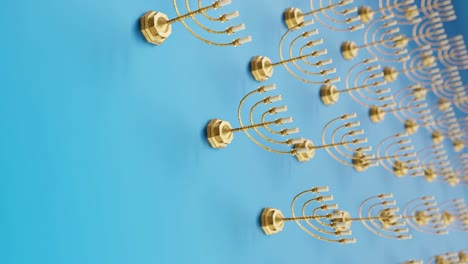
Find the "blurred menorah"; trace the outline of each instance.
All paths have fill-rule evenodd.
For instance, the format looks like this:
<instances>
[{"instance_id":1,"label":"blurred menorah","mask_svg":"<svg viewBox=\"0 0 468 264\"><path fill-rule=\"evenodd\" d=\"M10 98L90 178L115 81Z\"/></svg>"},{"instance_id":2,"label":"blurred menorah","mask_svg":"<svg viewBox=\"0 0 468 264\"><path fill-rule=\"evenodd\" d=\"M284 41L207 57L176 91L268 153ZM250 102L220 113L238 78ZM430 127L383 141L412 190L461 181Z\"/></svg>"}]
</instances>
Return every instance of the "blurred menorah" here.
<instances>
[{"instance_id":1,"label":"blurred menorah","mask_svg":"<svg viewBox=\"0 0 468 264\"><path fill-rule=\"evenodd\" d=\"M462 35L458 35L446 40L441 43L441 47L437 51L437 59L440 63L446 67L456 66L459 69L468 69L468 51L464 39Z\"/></svg>"},{"instance_id":2,"label":"blurred menorah","mask_svg":"<svg viewBox=\"0 0 468 264\"><path fill-rule=\"evenodd\" d=\"M431 146L426 147L421 150L417 152L417 156L424 171L424 177L427 182L433 182L438 179L441 179L437 176L443 176L446 172L447 168L450 164L448 157L443 144L435 144Z\"/></svg>"},{"instance_id":3,"label":"blurred menorah","mask_svg":"<svg viewBox=\"0 0 468 264\"><path fill-rule=\"evenodd\" d=\"M393 16L391 15L387 15L375 20L370 23L369 24L364 33L364 44L360 45L353 41L346 41L341 44L341 55L347 60L354 59L358 54L360 49L366 48L371 55L383 61L402 61L405 57L401 56L407 53L406 47L408 43L408 40L404 38L404 36L400 34L395 34L400 30L395 20L392 20Z\"/></svg>"},{"instance_id":4,"label":"blurred menorah","mask_svg":"<svg viewBox=\"0 0 468 264\"><path fill-rule=\"evenodd\" d=\"M351 217L350 213L342 210L338 210L338 205L334 204L330 204L323 205L322 202L332 200L334 196L318 196L314 194L329 190L328 187L317 187L302 192L295 196L291 204L291 211L292 217L285 218L280 210L272 208L264 208L261 217L261 224L264 231L267 235L275 234L282 231L285 222L291 221L295 221L304 232L318 239L330 242L335 242L343 244L356 243L356 239L334 238L338 236L351 235L350 229L353 222L360 222L369 230L375 234L387 238L408 239L412 236L405 234L409 231L405 227L405 221L398 221L403 218L398 213L398 208L392 206L397 203L393 200L389 200L394 196L391 194L382 194L371 197L362 202L359 208L359 217L355 218ZM330 213L321 213L330 210ZM317 202L320 204L311 204ZM296 214L296 211L301 213Z\"/></svg>"},{"instance_id":5,"label":"blurred menorah","mask_svg":"<svg viewBox=\"0 0 468 264\"><path fill-rule=\"evenodd\" d=\"M414 0L404 0L402 1L394 1L393 3L380 1L380 5L378 9L373 9L369 6L363 6L359 7L358 12L362 22L367 23L374 19L375 14L381 15L378 17L384 16L393 15L399 24L405 24L405 22L410 22L414 23L413 21L416 16L413 10L414 8L413 6Z\"/></svg>"},{"instance_id":6,"label":"blurred menorah","mask_svg":"<svg viewBox=\"0 0 468 264\"><path fill-rule=\"evenodd\" d=\"M463 198L454 199L443 202L438 206L442 214L442 218L446 229L455 231L468 232L468 207Z\"/></svg>"},{"instance_id":7,"label":"blurred menorah","mask_svg":"<svg viewBox=\"0 0 468 264\"><path fill-rule=\"evenodd\" d=\"M407 175L416 176L422 176L423 172L417 157L417 153L413 150L414 148L407 133L399 133L383 139L379 144L376 151L376 157L364 154L358 151L354 153L353 164L357 171L361 171L367 169L369 166L379 164L386 170L398 177L402 177Z\"/></svg>"},{"instance_id":8,"label":"blurred menorah","mask_svg":"<svg viewBox=\"0 0 468 264\"><path fill-rule=\"evenodd\" d=\"M329 187L314 187L314 188L304 191L295 196L291 203L291 217L284 217L283 213L279 209L271 208L264 208L261 217L261 225L264 232L268 235L275 234L283 230L285 223L294 221L303 231L315 238L321 240L328 242L333 242L343 244L348 244L357 242L354 238L343 238L351 234L350 226L351 222L346 220L350 216L345 212L338 209L338 204L325 204L325 202L332 201L334 196L322 194L329 191Z\"/></svg>"},{"instance_id":9,"label":"blurred menorah","mask_svg":"<svg viewBox=\"0 0 468 264\"><path fill-rule=\"evenodd\" d=\"M386 81L390 83L396 80L401 73L405 74L408 79L412 82L424 87L430 87L432 83L438 78L439 68L437 67L436 58L433 54L430 46L426 45L412 50L401 60L403 63L403 69L398 70L394 67L390 66L384 68L384 76Z\"/></svg>"},{"instance_id":10,"label":"blurred menorah","mask_svg":"<svg viewBox=\"0 0 468 264\"><path fill-rule=\"evenodd\" d=\"M433 196L426 196L417 198L410 201L406 204L403 211L404 215L403 217L410 227L420 232L432 234L436 234L440 235L444 234L448 234L447 227L449 225L454 221L452 215L445 212L440 209L435 201Z\"/></svg>"},{"instance_id":11,"label":"blurred menorah","mask_svg":"<svg viewBox=\"0 0 468 264\"><path fill-rule=\"evenodd\" d=\"M389 100L393 100L391 96L384 96L391 91L387 88L381 88L388 83L384 79L384 73L381 69L381 66L375 62L377 62L377 58L366 59L356 64L350 68L346 76L346 89L338 90L335 85L327 84L322 85L320 92L321 99L324 104L328 105L336 103L339 99L339 95L342 93L347 93L358 103L364 106L368 107L372 105L385 105Z\"/></svg>"},{"instance_id":12,"label":"blurred menorah","mask_svg":"<svg viewBox=\"0 0 468 264\"><path fill-rule=\"evenodd\" d=\"M429 17L434 13L438 13L438 15L441 19L443 22L447 22L452 21L456 19L456 16L453 5L451 0L421 0L420 5L420 7L413 10L415 11L412 12L421 12L425 17ZM391 0L387 0L385 1L389 1Z\"/></svg>"},{"instance_id":13,"label":"blurred menorah","mask_svg":"<svg viewBox=\"0 0 468 264\"><path fill-rule=\"evenodd\" d=\"M458 121L454 110L450 102L444 99L440 99L437 104L434 105L429 108L430 112L428 116L431 120L425 127L432 135L432 139L435 144L441 143L444 139L446 137L453 139L452 141L456 141L457 134L460 130ZM454 149L459 152L463 146L463 145L454 144Z\"/></svg>"},{"instance_id":14,"label":"blurred menorah","mask_svg":"<svg viewBox=\"0 0 468 264\"><path fill-rule=\"evenodd\" d=\"M428 126L433 120L429 113L431 113L427 102L425 102L425 98L426 90L418 85L411 85L406 88L401 89L395 93L392 99L395 101L380 106L374 105L369 108L369 116L371 121L376 123L384 120L386 114L390 113L394 114L396 118L404 124L405 130L407 133L412 134L416 133L420 125L424 126Z\"/></svg>"},{"instance_id":15,"label":"blurred menorah","mask_svg":"<svg viewBox=\"0 0 468 264\"><path fill-rule=\"evenodd\" d=\"M427 264L467 264L468 262L468 252L464 251L461 251L457 252L449 252L437 255L430 258L425 262ZM410 260L405 262L403 263L405 264L424 264L423 260Z\"/></svg>"},{"instance_id":16,"label":"blurred menorah","mask_svg":"<svg viewBox=\"0 0 468 264\"><path fill-rule=\"evenodd\" d=\"M335 68L319 70L308 70L304 68L319 68L332 63L332 59L324 59L312 62L308 59L319 57L327 54L327 49L312 49L324 42L321 38L310 40L310 38L318 34L318 29L303 32L297 35L290 41L290 32L299 32L297 30L314 23L310 20L301 23L295 27L289 30L282 36L279 47L280 61L273 63L270 58L263 56L254 56L250 62L251 72L255 80L262 82L268 80L273 74L274 67L283 65L290 74L296 78L306 83L314 84L331 83L340 81L339 77L323 80L322 77L336 72ZM288 48L284 42L291 41ZM288 66L292 64L292 67Z\"/></svg>"},{"instance_id":17,"label":"blurred menorah","mask_svg":"<svg viewBox=\"0 0 468 264\"><path fill-rule=\"evenodd\" d=\"M362 28L363 25L354 22L359 22L360 18L357 14L358 9L354 7L350 8L348 7L354 0L347 0L333 1L318 0L318 5L314 5L314 0L310 0L311 11L305 13L298 8L291 7L285 10L284 15L284 21L288 28L291 29L303 22L305 18L313 15L318 22L328 29L341 32L348 31L354 31Z\"/></svg>"},{"instance_id":18,"label":"blurred menorah","mask_svg":"<svg viewBox=\"0 0 468 264\"><path fill-rule=\"evenodd\" d=\"M226 42L218 42L204 37L193 29L189 25L185 20L190 19L204 32L215 35L230 35L242 30L245 29L245 25L241 24L233 26L230 26L224 29L216 29L210 28L202 24L196 17L196 15L201 15L205 21L209 21L211 23L223 23L235 18L240 14L236 11L231 13L222 14L218 17L214 17L210 14L206 13L208 12L219 9L231 3L231 0L218 0L209 5L202 6L202 0L198 1L197 9L194 10L190 7L189 0L185 1L187 13L182 14L177 4L177 0L173 0L175 11L178 16L170 20L167 15L161 12L149 11L142 16L140 20L140 28L143 35L148 42L157 45L161 44L172 34L172 24L176 22L181 22L186 29L193 35L200 40L208 44L218 46L238 46L251 41L252 39L250 36L239 38Z\"/></svg>"},{"instance_id":19,"label":"blurred menorah","mask_svg":"<svg viewBox=\"0 0 468 264\"><path fill-rule=\"evenodd\" d=\"M305 158L310 159L315 155L315 149L325 149L331 157L342 164L349 166L353 166L354 153L358 152L367 156L366 152L371 151L371 147L367 146L361 146L367 142L367 138L363 137L357 137L364 134L364 130L353 130L351 129L360 126L360 121L351 121L356 118L356 113L352 114L345 114L331 120L324 126L321 137L322 137L322 145L318 146L314 144L311 140L306 140L300 147L310 150L302 156ZM343 121L352 120L347 122L343 123Z\"/></svg>"},{"instance_id":20,"label":"blurred menorah","mask_svg":"<svg viewBox=\"0 0 468 264\"><path fill-rule=\"evenodd\" d=\"M232 128L231 124L227 121L217 119L213 119L208 123L206 131L208 141L213 148L224 148L233 141L234 133L242 131L246 134L248 138L260 147L268 151L280 154L285 154L294 155L300 161L306 161L310 150L307 146L306 140L302 138L291 138L284 140L284 137L300 132L298 128L285 128L278 130L271 126L279 126L293 122L292 117L288 117L278 118L271 120L271 117L287 111L287 106L279 106L266 109L266 106L282 100L281 95L267 96L253 104L250 109L248 121L246 125L242 115L242 108L247 100L254 95L266 93L276 89L276 85L272 84L267 86L262 86L246 95L240 102L238 108L238 118L240 126L237 128ZM256 114L256 110L263 112L258 115L260 120L255 122L254 118L254 114ZM256 137L252 136L256 133Z\"/></svg>"}]
</instances>

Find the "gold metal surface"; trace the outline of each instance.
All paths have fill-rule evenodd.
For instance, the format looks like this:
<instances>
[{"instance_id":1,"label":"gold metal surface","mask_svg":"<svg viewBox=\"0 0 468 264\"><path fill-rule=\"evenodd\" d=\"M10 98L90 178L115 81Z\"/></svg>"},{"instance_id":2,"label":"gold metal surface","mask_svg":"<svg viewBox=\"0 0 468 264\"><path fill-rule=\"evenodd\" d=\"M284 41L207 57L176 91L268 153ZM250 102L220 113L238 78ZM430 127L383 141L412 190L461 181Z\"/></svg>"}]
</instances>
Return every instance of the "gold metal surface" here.
<instances>
[{"instance_id":1,"label":"gold metal surface","mask_svg":"<svg viewBox=\"0 0 468 264\"><path fill-rule=\"evenodd\" d=\"M300 24L304 22L304 17L302 12L299 8L295 8L291 7L291 8L286 9L284 13L284 20L289 30L290 29L297 27Z\"/></svg>"},{"instance_id":2,"label":"gold metal surface","mask_svg":"<svg viewBox=\"0 0 468 264\"><path fill-rule=\"evenodd\" d=\"M390 83L396 80L398 76L398 73L394 67L385 67L383 71L384 75L384 79L389 83Z\"/></svg>"},{"instance_id":3,"label":"gold metal surface","mask_svg":"<svg viewBox=\"0 0 468 264\"><path fill-rule=\"evenodd\" d=\"M435 131L434 133L433 131L431 135L432 139L432 140L434 144L438 144L442 143L444 139L444 135L443 135L440 133Z\"/></svg>"},{"instance_id":4,"label":"gold metal surface","mask_svg":"<svg viewBox=\"0 0 468 264\"><path fill-rule=\"evenodd\" d=\"M261 225L263 230L265 234L270 235L275 234L283 230L284 226L284 222L283 219L284 217L281 211L277 209L271 208L264 208L261 215Z\"/></svg>"},{"instance_id":5,"label":"gold metal surface","mask_svg":"<svg viewBox=\"0 0 468 264\"><path fill-rule=\"evenodd\" d=\"M155 45L159 45L163 43L172 33L172 29L171 24L167 23L169 20L166 14L159 12L149 11L143 15L140 20L140 25L141 31L146 40L151 43Z\"/></svg>"},{"instance_id":6,"label":"gold metal surface","mask_svg":"<svg viewBox=\"0 0 468 264\"><path fill-rule=\"evenodd\" d=\"M419 128L419 125L417 123L412 120L406 120L404 124L405 130L409 135L413 134L417 132Z\"/></svg>"},{"instance_id":7,"label":"gold metal surface","mask_svg":"<svg viewBox=\"0 0 468 264\"><path fill-rule=\"evenodd\" d=\"M351 41L346 41L341 44L341 53L344 59L349 60L353 59L356 57L357 57L359 49L358 48L355 42Z\"/></svg>"},{"instance_id":8,"label":"gold metal surface","mask_svg":"<svg viewBox=\"0 0 468 264\"><path fill-rule=\"evenodd\" d=\"M363 23L367 23L371 21L374 17L375 13L376 12L372 11L371 7L367 6L362 6L358 8L358 13Z\"/></svg>"},{"instance_id":9,"label":"gold metal surface","mask_svg":"<svg viewBox=\"0 0 468 264\"><path fill-rule=\"evenodd\" d=\"M252 58L250 65L251 68L251 72L255 80L262 82L268 80L273 74L273 67L271 61L268 57L258 56L256 56Z\"/></svg>"},{"instance_id":10,"label":"gold metal surface","mask_svg":"<svg viewBox=\"0 0 468 264\"><path fill-rule=\"evenodd\" d=\"M383 121L385 117L385 113L381 107L375 106L371 106L369 110L369 116L371 121L375 123L377 123Z\"/></svg>"},{"instance_id":11,"label":"gold metal surface","mask_svg":"<svg viewBox=\"0 0 468 264\"><path fill-rule=\"evenodd\" d=\"M325 84L321 86L320 93L321 99L324 104L329 105L333 104L337 102L339 98L339 94L335 85L334 85Z\"/></svg>"},{"instance_id":12,"label":"gold metal surface","mask_svg":"<svg viewBox=\"0 0 468 264\"><path fill-rule=\"evenodd\" d=\"M234 135L232 131L232 128L229 122L218 119L212 119L207 126L207 131L206 129L207 137L207 138L210 144L213 148L224 148L229 144L230 144L234 137Z\"/></svg>"},{"instance_id":13,"label":"gold metal surface","mask_svg":"<svg viewBox=\"0 0 468 264\"><path fill-rule=\"evenodd\" d=\"M315 155L315 147L312 141L310 140L306 140L298 144L294 145L294 149L296 149L303 148L308 150L306 152L296 153L295 155L298 161L303 162L311 160Z\"/></svg>"}]
</instances>

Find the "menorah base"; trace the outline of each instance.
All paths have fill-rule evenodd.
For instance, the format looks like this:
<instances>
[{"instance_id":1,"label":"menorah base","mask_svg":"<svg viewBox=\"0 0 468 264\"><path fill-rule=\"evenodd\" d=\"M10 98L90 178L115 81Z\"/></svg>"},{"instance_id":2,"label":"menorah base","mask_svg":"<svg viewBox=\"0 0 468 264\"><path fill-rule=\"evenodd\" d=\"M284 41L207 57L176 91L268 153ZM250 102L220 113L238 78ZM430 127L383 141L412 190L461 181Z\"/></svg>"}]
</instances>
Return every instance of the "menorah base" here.
<instances>
[{"instance_id":1,"label":"menorah base","mask_svg":"<svg viewBox=\"0 0 468 264\"><path fill-rule=\"evenodd\" d=\"M428 224L431 218L430 216L423 211L416 211L416 212L412 218L413 218L414 222L416 222L416 224L420 226L424 226Z\"/></svg>"},{"instance_id":2,"label":"menorah base","mask_svg":"<svg viewBox=\"0 0 468 264\"><path fill-rule=\"evenodd\" d=\"M450 101L449 101L445 99L441 98L438 102L438 107L440 111L444 111L448 109L451 105Z\"/></svg>"},{"instance_id":3,"label":"menorah base","mask_svg":"<svg viewBox=\"0 0 468 264\"><path fill-rule=\"evenodd\" d=\"M360 17L362 22L364 23L368 23L369 22L373 19L375 12L370 8L372 7L366 6L362 6L358 9L358 13Z\"/></svg>"},{"instance_id":4,"label":"menorah base","mask_svg":"<svg viewBox=\"0 0 468 264\"><path fill-rule=\"evenodd\" d=\"M365 160L365 158L364 154L358 151L353 154L352 163L355 170L355 171L360 172L367 170L369 167L369 162Z\"/></svg>"},{"instance_id":5,"label":"menorah base","mask_svg":"<svg viewBox=\"0 0 468 264\"><path fill-rule=\"evenodd\" d=\"M413 121L411 120L406 120L404 124L405 130L409 135L416 133L418 131L419 125Z\"/></svg>"},{"instance_id":6,"label":"menorah base","mask_svg":"<svg viewBox=\"0 0 468 264\"><path fill-rule=\"evenodd\" d=\"M261 225L263 230L265 234L270 235L275 234L283 230L284 224L283 217L284 219L284 217L281 211L277 209L271 208L264 208L264 209L261 215Z\"/></svg>"},{"instance_id":7,"label":"menorah base","mask_svg":"<svg viewBox=\"0 0 468 264\"><path fill-rule=\"evenodd\" d=\"M359 50L355 42L351 41L346 41L342 43L341 48L341 52L344 59L349 60L354 59L358 54L358 50Z\"/></svg>"},{"instance_id":8,"label":"menorah base","mask_svg":"<svg viewBox=\"0 0 468 264\"><path fill-rule=\"evenodd\" d=\"M459 152L463 150L464 148L464 143L462 141L456 140L454 141L453 142L453 147L456 152Z\"/></svg>"},{"instance_id":9,"label":"menorah base","mask_svg":"<svg viewBox=\"0 0 468 264\"><path fill-rule=\"evenodd\" d=\"M378 219L384 229L388 229L394 227L396 224L398 220L397 219L392 211L387 209L382 209L378 214Z\"/></svg>"},{"instance_id":10,"label":"menorah base","mask_svg":"<svg viewBox=\"0 0 468 264\"><path fill-rule=\"evenodd\" d=\"M452 214L447 211L443 211L442 216L443 224L445 227L451 225L456 219L455 215Z\"/></svg>"},{"instance_id":11,"label":"menorah base","mask_svg":"<svg viewBox=\"0 0 468 264\"><path fill-rule=\"evenodd\" d=\"M155 45L159 45L163 43L172 33L171 24L167 23L169 20L166 14L159 12L149 11L143 15L140 20L140 29L143 35L148 42Z\"/></svg>"},{"instance_id":12,"label":"menorah base","mask_svg":"<svg viewBox=\"0 0 468 264\"><path fill-rule=\"evenodd\" d=\"M251 68L251 72L255 80L262 82L268 80L273 74L273 67L271 61L268 57L258 56L254 56L256 57L253 57L250 64Z\"/></svg>"},{"instance_id":13,"label":"menorah base","mask_svg":"<svg viewBox=\"0 0 468 264\"><path fill-rule=\"evenodd\" d=\"M285 10L284 15L284 19L286 26L287 24L288 29L291 29L297 26L304 21L304 17L301 10L298 8L289 8Z\"/></svg>"},{"instance_id":14,"label":"menorah base","mask_svg":"<svg viewBox=\"0 0 468 264\"><path fill-rule=\"evenodd\" d=\"M294 149L298 149L299 148L303 149L304 148L308 150L306 152L296 153L295 156L296 157L298 161L303 162L311 160L314 156L315 154L315 150L313 142L310 140L306 140L301 143L297 144L294 145Z\"/></svg>"},{"instance_id":15,"label":"menorah base","mask_svg":"<svg viewBox=\"0 0 468 264\"><path fill-rule=\"evenodd\" d=\"M337 231L341 231L350 230L352 223L350 214L346 211L340 210L336 210L332 213L336 214L341 213L342 216L339 218L334 218L332 221L333 224L341 224L333 226L334 230Z\"/></svg>"},{"instance_id":16,"label":"menorah base","mask_svg":"<svg viewBox=\"0 0 468 264\"><path fill-rule=\"evenodd\" d=\"M427 182L431 182L435 181L437 177L437 173L433 170L429 168L425 168L424 171L424 177Z\"/></svg>"},{"instance_id":17,"label":"menorah base","mask_svg":"<svg viewBox=\"0 0 468 264\"><path fill-rule=\"evenodd\" d=\"M383 71L384 75L384 80L388 83L394 82L397 78L398 77L398 73L394 67L385 67Z\"/></svg>"},{"instance_id":18,"label":"menorah base","mask_svg":"<svg viewBox=\"0 0 468 264\"><path fill-rule=\"evenodd\" d=\"M407 165L403 162L396 160L393 165L393 172L397 177L401 177L405 176L408 172L408 170Z\"/></svg>"},{"instance_id":19,"label":"menorah base","mask_svg":"<svg viewBox=\"0 0 468 264\"><path fill-rule=\"evenodd\" d=\"M418 88L416 88L412 90L412 94L415 98L415 100L420 101L420 100L424 100L426 98L427 90L427 89L420 87Z\"/></svg>"},{"instance_id":20,"label":"menorah base","mask_svg":"<svg viewBox=\"0 0 468 264\"><path fill-rule=\"evenodd\" d=\"M336 86L332 85L325 84L321 86L320 93L321 99L324 104L329 105L333 104L337 102L339 98L339 94L337 89Z\"/></svg>"},{"instance_id":21,"label":"menorah base","mask_svg":"<svg viewBox=\"0 0 468 264\"><path fill-rule=\"evenodd\" d=\"M232 128L229 122L218 119L212 119L208 124L206 129L207 137L208 140L210 144L213 148L225 148L233 139L234 133L233 135Z\"/></svg>"},{"instance_id":22,"label":"menorah base","mask_svg":"<svg viewBox=\"0 0 468 264\"><path fill-rule=\"evenodd\" d=\"M452 187L456 186L460 181L460 179L454 175L449 175L451 176L446 177L445 181Z\"/></svg>"},{"instance_id":23,"label":"menorah base","mask_svg":"<svg viewBox=\"0 0 468 264\"><path fill-rule=\"evenodd\" d=\"M443 142L444 138L444 136L438 132L433 132L431 136L432 138L433 143L435 144L439 144Z\"/></svg>"},{"instance_id":24,"label":"menorah base","mask_svg":"<svg viewBox=\"0 0 468 264\"><path fill-rule=\"evenodd\" d=\"M385 113L381 107L377 106L371 106L369 110L369 116L371 121L375 123L377 123L383 121L385 117Z\"/></svg>"}]
</instances>

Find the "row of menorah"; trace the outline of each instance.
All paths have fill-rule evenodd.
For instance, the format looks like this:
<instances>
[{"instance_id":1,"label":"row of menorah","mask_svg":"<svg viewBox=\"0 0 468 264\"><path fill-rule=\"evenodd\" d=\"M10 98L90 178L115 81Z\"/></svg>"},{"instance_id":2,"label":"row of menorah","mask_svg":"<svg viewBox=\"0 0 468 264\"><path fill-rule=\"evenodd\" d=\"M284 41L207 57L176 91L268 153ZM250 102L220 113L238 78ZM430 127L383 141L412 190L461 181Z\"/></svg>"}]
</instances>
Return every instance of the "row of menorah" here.
<instances>
[{"instance_id":1,"label":"row of menorah","mask_svg":"<svg viewBox=\"0 0 468 264\"><path fill-rule=\"evenodd\" d=\"M420 232L439 235L446 234L450 231L468 231L468 208L463 199L449 200L438 205L433 196L426 196L412 200L406 203L401 213L397 206L392 194L381 194L365 199L361 204L357 213L352 214L344 210L338 209L338 204L328 203L334 200L333 195L324 195L329 191L329 187L315 187L297 194L293 199L290 206L291 216L286 218L281 210L273 208L264 208L261 217L261 225L265 234L270 235L281 232L287 222L295 222L304 232L317 239L329 242L334 242L342 244L355 243L357 239L348 237L352 235L351 229L353 222L359 222L372 233L381 237L399 239L411 239L410 228Z\"/></svg>"}]
</instances>

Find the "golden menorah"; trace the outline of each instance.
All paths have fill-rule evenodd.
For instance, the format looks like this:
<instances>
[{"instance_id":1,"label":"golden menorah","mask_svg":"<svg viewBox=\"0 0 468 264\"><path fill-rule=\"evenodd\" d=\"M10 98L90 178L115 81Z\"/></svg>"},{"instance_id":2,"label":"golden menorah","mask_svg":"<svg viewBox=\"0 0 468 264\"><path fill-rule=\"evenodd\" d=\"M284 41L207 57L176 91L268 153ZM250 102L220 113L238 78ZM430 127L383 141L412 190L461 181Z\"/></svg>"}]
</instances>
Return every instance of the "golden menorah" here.
<instances>
[{"instance_id":1,"label":"golden menorah","mask_svg":"<svg viewBox=\"0 0 468 264\"><path fill-rule=\"evenodd\" d=\"M412 82L420 85L424 87L428 87L431 86L432 82L436 81L440 72L436 62L436 57L434 56L430 46L426 45L412 50L400 61L403 62L403 69L398 70L394 67L385 67L384 70L385 78L387 82L392 82L396 80L401 73L405 74L408 79Z\"/></svg>"},{"instance_id":2,"label":"golden menorah","mask_svg":"<svg viewBox=\"0 0 468 264\"><path fill-rule=\"evenodd\" d=\"M416 230L420 232L431 234L436 234L441 235L448 234L447 227L454 221L452 215L443 211L438 207L434 197L432 196L426 196L417 198L410 201L406 204L403 210L403 217L409 226Z\"/></svg>"},{"instance_id":3,"label":"golden menorah","mask_svg":"<svg viewBox=\"0 0 468 264\"><path fill-rule=\"evenodd\" d=\"M333 195L323 195L329 191L329 187L315 187L297 194L291 202L291 217L284 217L281 210L273 208L264 208L261 215L261 225L265 234L270 235L275 234L283 230L285 223L294 221L303 231L315 238L321 240L328 242L333 242L343 244L348 244L357 242L354 238L345 238L351 235L350 224L351 222L346 219L350 216L344 211L338 209L338 204L328 204L324 203L333 200Z\"/></svg>"},{"instance_id":4,"label":"golden menorah","mask_svg":"<svg viewBox=\"0 0 468 264\"><path fill-rule=\"evenodd\" d=\"M468 51L464 39L462 35L457 35L443 42L441 47L437 49L437 59L440 63L446 67L456 66L459 69L468 69Z\"/></svg>"},{"instance_id":5,"label":"golden menorah","mask_svg":"<svg viewBox=\"0 0 468 264\"><path fill-rule=\"evenodd\" d=\"M336 72L335 68L311 70L309 69L320 68L332 63L332 59L323 59L312 62L308 59L320 57L327 54L327 49L317 49L316 47L323 43L323 39L314 37L319 33L317 29L302 32L292 37L292 32L296 33L302 28L314 22L309 20L301 23L297 26L287 31L280 40L279 51L280 60L277 62L272 62L270 58L263 56L257 56L253 57L250 63L251 73L255 80L262 82L267 80L274 74L274 67L283 65L290 74L296 78L306 83L314 84L331 83L340 81L339 77L323 80L323 77ZM285 42L290 40L289 48L286 47ZM287 50L286 53L283 49Z\"/></svg>"},{"instance_id":6,"label":"golden menorah","mask_svg":"<svg viewBox=\"0 0 468 264\"><path fill-rule=\"evenodd\" d=\"M353 164L356 170L361 171L366 169L371 165L379 164L386 170L398 177L402 177L407 175L416 176L422 176L424 172L423 171L411 141L407 133L397 133L397 134L384 138L378 145L376 151L376 157L366 155L358 151L354 153Z\"/></svg>"},{"instance_id":7,"label":"golden menorah","mask_svg":"<svg viewBox=\"0 0 468 264\"><path fill-rule=\"evenodd\" d=\"M398 221L403 218L398 213L398 208L393 206L397 203L393 200L389 200L394 196L391 194L382 194L371 197L362 202L359 208L358 217L353 218L348 211L338 210L338 204L323 204L323 202L334 200L332 195L326 196L320 194L328 191L329 187L317 187L304 191L295 196L291 203L291 217L284 217L283 213L279 209L271 208L264 208L261 217L261 225L264 232L268 235L275 234L283 230L285 223L294 221L303 231L317 239L329 242L334 242L342 244L354 243L357 241L353 238L336 238L338 237L351 235L351 226L353 222L360 222L369 230L375 234L385 238L408 239L412 236L407 234L408 230L405 226L405 221Z\"/></svg>"},{"instance_id":8,"label":"golden menorah","mask_svg":"<svg viewBox=\"0 0 468 264\"><path fill-rule=\"evenodd\" d=\"M399 90L394 95L390 97L393 101L391 103L387 103L383 105L374 105L370 106L369 111L369 116L371 121L375 123L380 122L384 120L387 113L393 113L400 121L404 123L408 120L418 120L422 119L430 112L428 108L428 104L424 101L427 90L418 85L411 85L407 87ZM414 133L412 130L407 132Z\"/></svg>"},{"instance_id":9,"label":"golden menorah","mask_svg":"<svg viewBox=\"0 0 468 264\"><path fill-rule=\"evenodd\" d=\"M422 0L420 4L420 7L416 9L416 11L421 12L425 17L429 17L430 16L434 13L438 13L438 15L443 22L447 22L452 21L456 19L456 16L453 5L451 0ZM389 1L391 0L386 0Z\"/></svg>"},{"instance_id":10,"label":"golden menorah","mask_svg":"<svg viewBox=\"0 0 468 264\"><path fill-rule=\"evenodd\" d=\"M417 152L417 156L424 171L424 177L427 182L432 182L438 179L438 176L444 174L446 168L450 165L449 158L446 152L443 144L435 144L431 146L426 147Z\"/></svg>"},{"instance_id":11,"label":"golden menorah","mask_svg":"<svg viewBox=\"0 0 468 264\"><path fill-rule=\"evenodd\" d=\"M342 56L347 60L354 59L358 54L360 49L367 49L371 55L383 61L400 61L405 57L398 57L407 53L406 47L408 42L401 34L397 34L400 30L395 20L392 20L393 16L391 15L387 15L373 21L368 25L364 33L364 44L360 45L353 41L346 41L342 43L340 48Z\"/></svg>"},{"instance_id":12,"label":"golden menorah","mask_svg":"<svg viewBox=\"0 0 468 264\"><path fill-rule=\"evenodd\" d=\"M344 93L348 93L355 101L361 105L368 107L372 105L381 105L382 107L386 107L388 102L392 100L392 97L387 95L390 91L390 89L381 87L387 84L384 78L384 73L379 65L376 58L368 58L352 66L348 71L346 78L346 89L338 90L336 86L332 84L324 84L321 86L320 95L321 99L324 104L329 105L336 103L339 99L340 94Z\"/></svg>"},{"instance_id":13,"label":"golden menorah","mask_svg":"<svg viewBox=\"0 0 468 264\"><path fill-rule=\"evenodd\" d=\"M301 9L293 7L286 9L284 13L284 21L288 28L291 29L303 22L306 17L314 16L317 21L325 27L331 30L340 32L349 31L354 31L362 28L363 25L359 23L360 18L357 14L357 8L353 7L349 8L349 5L353 3L353 0L347 0L333 1L318 0L318 4L314 4L315 0L311 0L310 3L311 11L310 11L304 13Z\"/></svg>"},{"instance_id":14,"label":"golden menorah","mask_svg":"<svg viewBox=\"0 0 468 264\"><path fill-rule=\"evenodd\" d=\"M446 229L450 231L451 230L455 231L468 232L468 207L463 198L458 199L452 199L441 203L438 207L442 213L443 224L444 224Z\"/></svg>"},{"instance_id":15,"label":"golden menorah","mask_svg":"<svg viewBox=\"0 0 468 264\"><path fill-rule=\"evenodd\" d=\"M251 41L253 39L249 36L243 37L223 42L211 40L196 32L185 20L189 19L205 33L220 36L222 35L227 36L238 32L245 29L245 25L241 24L228 27L224 29L214 29L202 24L201 20L196 18L197 15L200 15L204 21L210 22L211 24L218 23L224 23L239 16L238 11L222 14L217 17L213 17L213 15L208 12L219 9L231 3L231 0L218 0L206 6L202 6L202 0L199 0L196 9L192 10L189 0L185 0L185 6L187 13L183 14L179 8L176 0L173 0L174 9L177 15L175 18L169 19L167 15L161 12L149 11L144 14L140 20L140 28L143 35L148 42L157 45L162 44L172 33L172 24L178 22L182 23L187 30L198 39L208 44L218 46L238 46Z\"/></svg>"},{"instance_id":16,"label":"golden menorah","mask_svg":"<svg viewBox=\"0 0 468 264\"><path fill-rule=\"evenodd\" d=\"M232 142L235 133L243 131L251 141L265 150L279 154L287 154L295 156L300 161L306 161L308 156L311 151L306 143L308 141L302 138L292 138L285 139L283 138L299 132L299 128L283 128L277 129L276 126L280 126L293 122L292 117L287 117L271 118L279 114L287 111L287 106L267 107L282 100L281 95L277 95L267 96L260 100L254 103L249 112L247 122L243 116L243 107L245 103L251 99L253 95L264 94L275 90L277 86L273 84L260 87L250 92L241 99L238 108L238 119L240 126L234 129L229 122L219 119L212 119L208 124L206 130L208 141L213 148L224 148ZM262 113L255 117L257 111ZM260 119L258 122L254 119ZM254 138L253 134L257 135Z\"/></svg>"},{"instance_id":17,"label":"golden menorah","mask_svg":"<svg viewBox=\"0 0 468 264\"><path fill-rule=\"evenodd\" d=\"M358 13L363 23L368 23L373 20L376 14L382 16L393 15L397 20L399 24L412 23L416 22L414 20L417 15L413 10L414 8L413 4L415 0L405 0L401 1L395 1L391 3L389 2L386 3L381 0L379 4L379 8L373 9L369 6L359 6Z\"/></svg>"}]
</instances>

